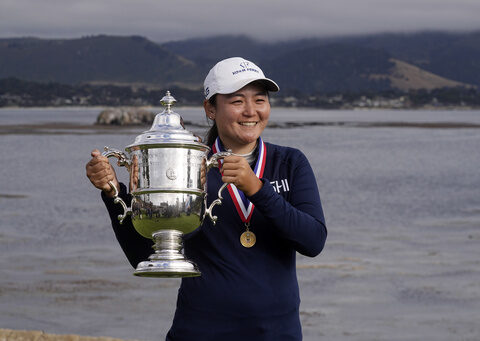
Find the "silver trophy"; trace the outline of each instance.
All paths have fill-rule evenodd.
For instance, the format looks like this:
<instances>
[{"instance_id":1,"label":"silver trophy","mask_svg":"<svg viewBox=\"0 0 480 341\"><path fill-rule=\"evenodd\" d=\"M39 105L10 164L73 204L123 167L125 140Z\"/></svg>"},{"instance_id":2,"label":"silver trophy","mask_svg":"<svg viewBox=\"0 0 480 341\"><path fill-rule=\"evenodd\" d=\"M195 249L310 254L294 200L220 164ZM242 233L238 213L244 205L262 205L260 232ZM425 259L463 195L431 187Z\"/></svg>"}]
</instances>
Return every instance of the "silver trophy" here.
<instances>
[{"instance_id":1,"label":"silver trophy","mask_svg":"<svg viewBox=\"0 0 480 341\"><path fill-rule=\"evenodd\" d=\"M221 204L222 198L221 192L228 184L223 184L218 191L218 197L207 209L206 202L206 174L211 167L218 166L218 160L230 154L229 152L223 152L212 155L208 160L209 147L201 142L200 138L184 128L182 118L170 108L176 101L168 91L161 101L166 108L155 117L151 129L137 136L134 142L126 147L125 152L105 147L104 157L117 157L119 166L125 166L130 176L129 192L132 196L131 207L127 207L126 203L118 196L118 190L111 181L110 185L115 192L114 202L122 205L124 213L117 218L122 222L130 213L134 229L144 237L153 239L155 252L145 261L140 262L134 272L135 276L154 277L193 277L201 274L196 265L184 256L183 249L182 235L196 230L207 216L215 224L217 217L212 214L213 206Z\"/></svg>"}]
</instances>

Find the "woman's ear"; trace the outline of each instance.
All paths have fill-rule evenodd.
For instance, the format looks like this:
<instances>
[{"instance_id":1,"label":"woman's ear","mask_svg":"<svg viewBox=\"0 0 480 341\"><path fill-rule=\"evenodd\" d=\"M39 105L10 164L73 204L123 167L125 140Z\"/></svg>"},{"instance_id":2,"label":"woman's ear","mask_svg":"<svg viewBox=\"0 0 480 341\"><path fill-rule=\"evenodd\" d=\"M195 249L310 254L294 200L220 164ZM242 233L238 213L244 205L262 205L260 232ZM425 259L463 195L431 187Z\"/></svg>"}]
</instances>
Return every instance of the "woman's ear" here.
<instances>
[{"instance_id":1,"label":"woman's ear","mask_svg":"<svg viewBox=\"0 0 480 341\"><path fill-rule=\"evenodd\" d=\"M205 113L207 118L211 120L215 120L215 115L216 113L215 108L208 100L204 100L204 107Z\"/></svg>"}]
</instances>

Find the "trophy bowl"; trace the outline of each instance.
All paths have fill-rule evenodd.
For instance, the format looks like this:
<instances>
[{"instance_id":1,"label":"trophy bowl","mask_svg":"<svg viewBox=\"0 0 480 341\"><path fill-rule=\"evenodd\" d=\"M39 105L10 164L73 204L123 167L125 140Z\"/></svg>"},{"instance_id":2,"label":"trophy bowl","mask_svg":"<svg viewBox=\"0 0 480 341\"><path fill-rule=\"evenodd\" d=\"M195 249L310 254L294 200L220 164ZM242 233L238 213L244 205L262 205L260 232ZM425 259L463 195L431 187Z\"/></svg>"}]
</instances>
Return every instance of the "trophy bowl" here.
<instances>
[{"instance_id":1,"label":"trophy bowl","mask_svg":"<svg viewBox=\"0 0 480 341\"><path fill-rule=\"evenodd\" d=\"M154 241L153 249L156 251L146 260L137 265L133 275L147 277L190 277L201 275L198 267L184 256L182 236L195 230L202 224L204 218L208 216L215 225L217 217L212 215L213 206L221 204L221 193L227 184L223 185L218 192L218 198L211 203L210 207L206 208L206 196L207 190L206 174L211 167L219 165L217 160L231 154L227 152L214 154L208 159L209 147L202 143L200 138L184 128L182 118L171 110L171 106L176 102L169 91L160 101L167 108L161 113L157 114L150 129L137 136L134 143L126 147L125 152L107 147L102 155L117 158L119 166L125 166L129 174L129 191L132 196L131 208L119 197L117 188L110 182L115 192L114 202L123 205L124 213L118 216L121 224L127 215L131 215L132 224L139 234Z\"/></svg>"}]
</instances>

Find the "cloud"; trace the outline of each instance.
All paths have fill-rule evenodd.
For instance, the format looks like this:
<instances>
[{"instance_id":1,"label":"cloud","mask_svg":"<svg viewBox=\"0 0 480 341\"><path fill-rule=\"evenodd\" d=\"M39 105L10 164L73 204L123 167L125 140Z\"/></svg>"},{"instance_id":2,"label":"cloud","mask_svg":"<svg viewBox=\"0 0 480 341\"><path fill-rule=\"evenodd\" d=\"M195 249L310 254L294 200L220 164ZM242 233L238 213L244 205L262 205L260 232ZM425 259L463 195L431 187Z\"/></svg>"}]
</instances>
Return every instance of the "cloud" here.
<instances>
[{"instance_id":1,"label":"cloud","mask_svg":"<svg viewBox=\"0 0 480 341\"><path fill-rule=\"evenodd\" d=\"M480 1L475 0L316 0L291 2L284 0L260 1L246 0L230 2L218 0L177 0L166 3L156 0L84 0L80 1L64 0L2 0L0 4L0 36L5 37L32 36L51 38L68 38L96 34L130 35L135 34L145 36L156 41L166 41L223 34L245 34L261 40L282 40L299 37L328 36L383 32L409 32L417 30L473 30L480 29Z\"/></svg>"}]
</instances>

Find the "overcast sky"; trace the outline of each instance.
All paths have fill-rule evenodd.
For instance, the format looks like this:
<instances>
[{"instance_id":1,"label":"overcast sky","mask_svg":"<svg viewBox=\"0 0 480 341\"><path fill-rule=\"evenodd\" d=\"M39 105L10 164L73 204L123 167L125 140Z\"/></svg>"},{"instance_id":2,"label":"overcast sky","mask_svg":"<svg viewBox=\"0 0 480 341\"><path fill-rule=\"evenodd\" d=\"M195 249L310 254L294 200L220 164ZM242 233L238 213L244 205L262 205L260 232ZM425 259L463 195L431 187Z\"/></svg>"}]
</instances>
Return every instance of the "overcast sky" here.
<instances>
[{"instance_id":1,"label":"overcast sky","mask_svg":"<svg viewBox=\"0 0 480 341\"><path fill-rule=\"evenodd\" d=\"M241 0L231 1L209 0L172 0L168 1L154 0L0 0L0 37L13 37L32 36L46 38L75 38L87 35L105 34L120 35L141 35L158 42L225 34L244 34L260 40L285 40L301 37L317 37L384 32L409 32L421 30L467 31L480 29L480 0L306 0L302 1L284 0Z\"/></svg>"}]
</instances>

